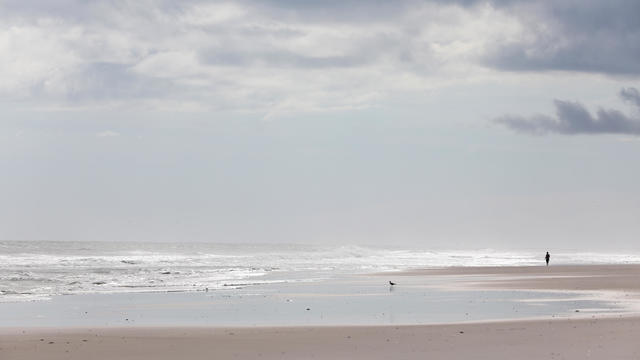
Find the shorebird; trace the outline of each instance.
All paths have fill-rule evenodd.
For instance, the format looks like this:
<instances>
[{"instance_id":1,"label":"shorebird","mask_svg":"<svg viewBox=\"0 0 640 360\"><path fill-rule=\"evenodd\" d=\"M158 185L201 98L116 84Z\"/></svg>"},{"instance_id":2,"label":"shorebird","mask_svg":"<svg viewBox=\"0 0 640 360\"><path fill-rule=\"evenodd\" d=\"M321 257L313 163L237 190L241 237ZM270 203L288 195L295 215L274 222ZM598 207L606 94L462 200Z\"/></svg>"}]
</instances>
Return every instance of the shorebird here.
<instances>
[{"instance_id":1,"label":"shorebird","mask_svg":"<svg viewBox=\"0 0 640 360\"><path fill-rule=\"evenodd\" d=\"M392 286L397 284L391 281L389 281L389 284Z\"/></svg>"}]
</instances>

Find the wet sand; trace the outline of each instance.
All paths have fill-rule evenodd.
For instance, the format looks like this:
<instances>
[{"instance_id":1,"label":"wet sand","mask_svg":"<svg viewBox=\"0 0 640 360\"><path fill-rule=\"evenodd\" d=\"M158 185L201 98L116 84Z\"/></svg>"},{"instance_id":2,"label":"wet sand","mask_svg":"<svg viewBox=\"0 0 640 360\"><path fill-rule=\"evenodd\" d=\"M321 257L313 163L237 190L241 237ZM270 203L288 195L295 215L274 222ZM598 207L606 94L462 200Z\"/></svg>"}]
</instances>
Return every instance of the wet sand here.
<instances>
[{"instance_id":1,"label":"wet sand","mask_svg":"<svg viewBox=\"0 0 640 360\"><path fill-rule=\"evenodd\" d=\"M201 359L433 359L640 359L640 318L631 313L625 315L585 314L583 318L543 318L534 320L492 321L469 323L429 325L254 327L132 327L40 329L26 328L0 328L0 360L34 359L174 359L178 358ZM402 279L408 277L414 281L423 277L444 277L450 286L493 288L587 291L624 293L635 299L640 286L640 266L636 265L610 266L566 266L534 267L426 269L384 276L393 276L402 286Z\"/></svg>"},{"instance_id":2,"label":"wet sand","mask_svg":"<svg viewBox=\"0 0 640 360\"><path fill-rule=\"evenodd\" d=\"M640 293L640 265L635 264L627 265L571 265L545 266L511 267L464 267L416 270L398 273L399 276L423 277L446 276L456 276L457 278L453 286L471 286L479 288L502 289L540 290L583 291L605 291L626 292L630 294Z\"/></svg>"}]
</instances>

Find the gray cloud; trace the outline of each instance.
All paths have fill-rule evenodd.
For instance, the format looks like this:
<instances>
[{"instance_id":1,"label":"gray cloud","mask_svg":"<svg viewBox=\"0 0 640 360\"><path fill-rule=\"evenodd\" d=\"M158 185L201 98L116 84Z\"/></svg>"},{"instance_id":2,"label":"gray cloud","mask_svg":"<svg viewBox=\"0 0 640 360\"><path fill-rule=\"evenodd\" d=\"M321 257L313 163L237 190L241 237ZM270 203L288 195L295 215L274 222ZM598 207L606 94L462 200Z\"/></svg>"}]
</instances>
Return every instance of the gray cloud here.
<instances>
[{"instance_id":1,"label":"gray cloud","mask_svg":"<svg viewBox=\"0 0 640 360\"><path fill-rule=\"evenodd\" d=\"M630 102L634 104L640 108L640 92L635 88L630 88L632 87L628 88L624 88L620 91L620 95L623 100Z\"/></svg>"},{"instance_id":2,"label":"gray cloud","mask_svg":"<svg viewBox=\"0 0 640 360\"><path fill-rule=\"evenodd\" d=\"M617 110L611 109L599 109L594 116L581 103L567 101L555 100L556 116L539 115L528 117L513 115L506 115L496 119L494 121L507 127L516 132L541 135L551 133L555 133L567 135L588 134L617 134L640 135L640 118L629 116ZM640 108L640 96L638 90L634 88L621 89L620 95L623 99L632 102Z\"/></svg>"},{"instance_id":3,"label":"gray cloud","mask_svg":"<svg viewBox=\"0 0 640 360\"><path fill-rule=\"evenodd\" d=\"M532 2L518 1L494 2L495 6L502 8L520 18L525 27L523 36L516 40L496 44L488 49L483 61L487 65L497 69L513 71L571 71L600 73L618 75L625 74L640 75L640 16L640 1L616 0L608 1L590 0L584 1L570 0L568 1L550 1Z\"/></svg>"},{"instance_id":4,"label":"gray cloud","mask_svg":"<svg viewBox=\"0 0 640 360\"><path fill-rule=\"evenodd\" d=\"M247 1L254 6L259 6L267 12L310 21L323 21L352 23L362 21L387 21L400 18L424 4L454 5L473 11L480 11L487 5L519 20L522 26L522 36L488 44L479 62L494 69L513 71L571 71L600 73L616 75L640 75L640 2L633 0L561 0L434 0L430 1L404 0L391 2L354 0L314 2L287 0L269 0L265 1Z\"/></svg>"},{"instance_id":5,"label":"gray cloud","mask_svg":"<svg viewBox=\"0 0 640 360\"><path fill-rule=\"evenodd\" d=\"M284 51L250 52L252 51L230 51L223 49L210 49L205 51L201 54L200 58L204 63L212 65L231 66L256 66L306 68L330 68L353 67L363 65L371 61L367 58L360 56L307 56Z\"/></svg>"},{"instance_id":6,"label":"gray cloud","mask_svg":"<svg viewBox=\"0 0 640 360\"><path fill-rule=\"evenodd\" d=\"M90 63L70 74L65 80L68 87L66 95L73 102L88 100L116 99L137 98L147 98L160 97L166 94L174 92L173 85L166 80L139 75L132 71L127 65L115 63L102 62Z\"/></svg>"},{"instance_id":7,"label":"gray cloud","mask_svg":"<svg viewBox=\"0 0 640 360\"><path fill-rule=\"evenodd\" d=\"M280 17L285 16L285 17L302 19L305 21L323 22L328 21L338 23L344 23L380 21L388 21L393 18L401 17L412 8L418 7L431 1L417 0L398 0L394 1L374 0L336 0L314 1L282 0L245 0L245 3L249 4L253 7L258 7L263 11Z\"/></svg>"}]
</instances>

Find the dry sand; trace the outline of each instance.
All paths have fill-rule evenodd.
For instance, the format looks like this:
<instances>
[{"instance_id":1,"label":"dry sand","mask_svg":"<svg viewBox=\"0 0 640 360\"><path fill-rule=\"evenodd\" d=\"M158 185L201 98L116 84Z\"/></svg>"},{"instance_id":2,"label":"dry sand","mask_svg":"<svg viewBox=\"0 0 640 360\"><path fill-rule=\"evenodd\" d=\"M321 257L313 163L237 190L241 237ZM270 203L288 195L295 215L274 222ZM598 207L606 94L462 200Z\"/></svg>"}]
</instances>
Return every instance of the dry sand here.
<instances>
[{"instance_id":1,"label":"dry sand","mask_svg":"<svg viewBox=\"0 0 640 360\"><path fill-rule=\"evenodd\" d=\"M93 329L0 329L0 360L34 359L212 359L493 359L640 359L640 318L632 315L614 318L595 315L589 318L577 319L550 319L438 325L401 326L278 327L212 328L115 328ZM395 275L402 276L452 276L463 282L479 283L492 287L636 292L640 287L639 283L640 266L591 266L484 268L425 270Z\"/></svg>"},{"instance_id":2,"label":"dry sand","mask_svg":"<svg viewBox=\"0 0 640 360\"><path fill-rule=\"evenodd\" d=\"M25 334L2 335L0 357L4 360L33 359L211 359L462 359L640 359L640 318L621 318L616 319L595 319L503 322L450 325L417 326L257 328L214 329L178 328L147 329L143 328L51 331L30 331Z\"/></svg>"}]
</instances>

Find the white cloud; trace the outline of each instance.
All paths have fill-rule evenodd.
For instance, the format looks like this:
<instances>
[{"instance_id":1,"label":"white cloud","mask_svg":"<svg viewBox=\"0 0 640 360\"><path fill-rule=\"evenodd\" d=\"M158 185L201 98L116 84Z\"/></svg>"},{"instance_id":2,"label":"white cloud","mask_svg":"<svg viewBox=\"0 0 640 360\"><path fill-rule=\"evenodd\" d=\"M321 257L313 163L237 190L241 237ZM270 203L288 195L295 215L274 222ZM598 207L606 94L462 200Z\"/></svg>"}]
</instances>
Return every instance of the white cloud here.
<instances>
[{"instance_id":1,"label":"white cloud","mask_svg":"<svg viewBox=\"0 0 640 360\"><path fill-rule=\"evenodd\" d=\"M179 81L201 76L204 70L198 62L196 56L192 52L170 51L149 55L135 65L133 70L142 75L152 77L174 79Z\"/></svg>"},{"instance_id":2,"label":"white cloud","mask_svg":"<svg viewBox=\"0 0 640 360\"><path fill-rule=\"evenodd\" d=\"M197 4L187 9L180 17L180 21L188 25L205 26L209 26L224 23L242 18L246 14L247 10L238 4L230 3L207 3L203 4Z\"/></svg>"},{"instance_id":3,"label":"white cloud","mask_svg":"<svg viewBox=\"0 0 640 360\"><path fill-rule=\"evenodd\" d=\"M38 9L5 6L0 27L0 93L3 97L45 107L84 107L98 106L155 107L222 109L261 112L267 115L364 107L372 106L392 93L419 92L454 82L467 82L483 70L475 63L487 44L515 37L522 31L516 19L488 5L477 8L467 8L454 5L421 4L372 14L368 21L358 19L357 9L329 9L332 13L325 16L313 9L297 9L245 3L210 3L190 1L175 4L155 1L104 3L73 2L69 13Z\"/></svg>"}]
</instances>

